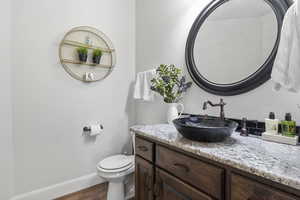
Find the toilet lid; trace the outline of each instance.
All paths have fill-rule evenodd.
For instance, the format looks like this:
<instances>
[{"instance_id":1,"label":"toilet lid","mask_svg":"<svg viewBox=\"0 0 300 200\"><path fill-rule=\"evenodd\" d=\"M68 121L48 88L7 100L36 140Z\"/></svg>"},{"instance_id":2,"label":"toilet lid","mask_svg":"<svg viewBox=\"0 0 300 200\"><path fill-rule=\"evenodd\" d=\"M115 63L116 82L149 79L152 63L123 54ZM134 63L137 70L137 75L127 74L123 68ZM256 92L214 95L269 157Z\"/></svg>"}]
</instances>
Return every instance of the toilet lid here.
<instances>
[{"instance_id":1,"label":"toilet lid","mask_svg":"<svg viewBox=\"0 0 300 200\"><path fill-rule=\"evenodd\" d=\"M133 162L133 156L120 155L116 155L107 158L101 161L98 166L103 169L106 170L120 170L125 168L126 169L132 166Z\"/></svg>"}]
</instances>

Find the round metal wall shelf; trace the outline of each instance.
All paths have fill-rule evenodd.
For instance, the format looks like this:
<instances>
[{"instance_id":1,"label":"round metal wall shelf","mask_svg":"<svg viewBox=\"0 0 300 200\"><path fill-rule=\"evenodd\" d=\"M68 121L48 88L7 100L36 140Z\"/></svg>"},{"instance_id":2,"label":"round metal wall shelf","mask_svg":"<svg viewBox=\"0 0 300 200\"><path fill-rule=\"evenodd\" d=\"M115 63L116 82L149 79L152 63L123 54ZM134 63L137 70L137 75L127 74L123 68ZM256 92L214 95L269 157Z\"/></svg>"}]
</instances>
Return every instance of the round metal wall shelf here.
<instances>
[{"instance_id":1,"label":"round metal wall shelf","mask_svg":"<svg viewBox=\"0 0 300 200\"><path fill-rule=\"evenodd\" d=\"M70 74L74 78L81 81L86 82L91 82L100 81L104 79L109 76L115 66L116 62L116 52L112 43L110 39L103 33L95 28L87 26L79 26L81 27L76 27L69 31L64 37L60 44L59 49L59 55L60 61L66 72ZM81 62L80 63L76 49L81 47L88 48L88 58L87 62ZM99 48L102 52L101 60L99 64L94 64L92 61L92 51Z\"/></svg>"}]
</instances>

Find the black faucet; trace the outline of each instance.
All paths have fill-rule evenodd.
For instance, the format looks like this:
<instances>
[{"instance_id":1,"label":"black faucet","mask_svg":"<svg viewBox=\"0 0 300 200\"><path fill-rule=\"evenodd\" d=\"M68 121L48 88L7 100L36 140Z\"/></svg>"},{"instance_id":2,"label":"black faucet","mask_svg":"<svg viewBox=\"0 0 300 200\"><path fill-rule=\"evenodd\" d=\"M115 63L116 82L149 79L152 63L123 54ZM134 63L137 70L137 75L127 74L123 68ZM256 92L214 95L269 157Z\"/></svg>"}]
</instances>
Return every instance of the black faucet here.
<instances>
[{"instance_id":1,"label":"black faucet","mask_svg":"<svg viewBox=\"0 0 300 200\"><path fill-rule=\"evenodd\" d=\"M216 104L214 104L210 101L208 101L204 102L203 106L203 110L206 110L207 108L207 106L208 104L213 107L219 106L220 108L220 118L221 120L225 120L225 116L224 107L226 104L223 100L224 99L220 99L220 103Z\"/></svg>"}]
</instances>

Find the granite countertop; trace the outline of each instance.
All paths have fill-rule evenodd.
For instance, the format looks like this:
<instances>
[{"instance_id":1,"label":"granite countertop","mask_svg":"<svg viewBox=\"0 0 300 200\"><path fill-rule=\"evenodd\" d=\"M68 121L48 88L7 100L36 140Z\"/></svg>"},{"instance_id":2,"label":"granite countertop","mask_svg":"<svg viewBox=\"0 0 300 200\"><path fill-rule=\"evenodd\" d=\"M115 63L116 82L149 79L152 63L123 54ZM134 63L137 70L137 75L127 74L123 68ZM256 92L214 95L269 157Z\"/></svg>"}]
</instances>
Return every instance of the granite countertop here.
<instances>
[{"instance_id":1,"label":"granite countertop","mask_svg":"<svg viewBox=\"0 0 300 200\"><path fill-rule=\"evenodd\" d=\"M235 133L225 141L221 143L206 143L196 142L183 138L177 131L174 126L163 124L156 125L148 125L134 126L129 129L139 135L145 136L158 141L181 149L187 152L190 152L195 154L230 166L241 170L291 187L300 190L300 147L287 145L264 141L259 138L249 137L243 137L238 134L240 133Z\"/></svg>"}]
</instances>

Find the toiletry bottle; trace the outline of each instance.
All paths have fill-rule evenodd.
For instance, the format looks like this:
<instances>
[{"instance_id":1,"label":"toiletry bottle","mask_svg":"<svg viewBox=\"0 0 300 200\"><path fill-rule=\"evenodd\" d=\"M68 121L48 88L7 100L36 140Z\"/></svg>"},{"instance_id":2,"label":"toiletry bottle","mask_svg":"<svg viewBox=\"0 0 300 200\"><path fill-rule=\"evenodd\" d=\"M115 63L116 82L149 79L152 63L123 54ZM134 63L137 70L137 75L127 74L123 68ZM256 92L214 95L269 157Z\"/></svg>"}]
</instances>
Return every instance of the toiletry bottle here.
<instances>
[{"instance_id":1,"label":"toiletry bottle","mask_svg":"<svg viewBox=\"0 0 300 200\"><path fill-rule=\"evenodd\" d=\"M247 118L244 118L242 119L241 128L242 126L240 134L242 136L248 136L247 125Z\"/></svg>"},{"instance_id":2,"label":"toiletry bottle","mask_svg":"<svg viewBox=\"0 0 300 200\"><path fill-rule=\"evenodd\" d=\"M272 112L270 112L269 117L268 119L265 119L265 122L266 132L270 134L278 134L278 130L279 120L277 119L275 119L275 114Z\"/></svg>"},{"instance_id":3,"label":"toiletry bottle","mask_svg":"<svg viewBox=\"0 0 300 200\"><path fill-rule=\"evenodd\" d=\"M284 136L293 137L296 135L296 122L292 120L292 117L290 113L286 113L285 118L284 122L283 120L281 124L282 129L282 133Z\"/></svg>"}]
</instances>

